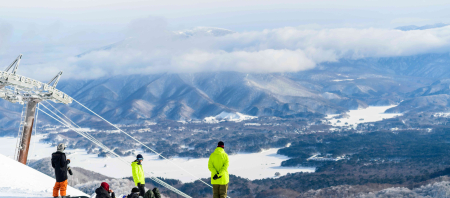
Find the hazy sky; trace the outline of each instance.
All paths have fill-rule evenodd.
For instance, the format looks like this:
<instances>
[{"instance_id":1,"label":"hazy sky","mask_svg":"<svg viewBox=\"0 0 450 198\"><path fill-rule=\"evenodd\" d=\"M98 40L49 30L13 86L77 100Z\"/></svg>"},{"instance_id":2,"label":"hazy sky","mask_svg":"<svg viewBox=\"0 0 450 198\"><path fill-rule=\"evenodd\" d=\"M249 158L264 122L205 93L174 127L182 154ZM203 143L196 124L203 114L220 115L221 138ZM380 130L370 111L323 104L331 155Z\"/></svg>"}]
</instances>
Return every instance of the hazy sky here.
<instances>
[{"instance_id":1,"label":"hazy sky","mask_svg":"<svg viewBox=\"0 0 450 198\"><path fill-rule=\"evenodd\" d=\"M32 0L19 0L15 1L6 1L0 5L0 17L4 20L22 26L29 24L43 25L58 22L66 24L70 27L73 25L86 27L94 25L100 25L110 28L124 26L132 20L149 16L158 16L166 18L170 27L175 29L190 28L198 26L209 26L220 27L240 31L245 31L278 28L288 26L310 25L315 24L330 27L393 27L401 25L447 22L450 18L448 11L450 7L450 2L443 0L318 0L210 0L168 0L162 1L110 0L42 0L38 1Z\"/></svg>"},{"instance_id":2,"label":"hazy sky","mask_svg":"<svg viewBox=\"0 0 450 198\"><path fill-rule=\"evenodd\" d=\"M337 61L341 58L354 58L409 55L432 52L448 52L449 40L449 27L426 30L405 32L392 29L399 26L450 23L450 5L449 1L379 0L330 0L264 0L197 0L193 1L179 0L154 1L116 0L59 0L19 1L4 1L0 5L0 64L5 66L21 53L24 55L20 72L35 78L49 78L60 69L65 71L65 76L79 78L92 78L108 75L161 72L218 71L226 70L246 72L285 72L309 69L322 62ZM173 35L174 31L192 29L197 27L217 27L231 30L236 33L218 37L205 35L183 38ZM109 49L103 47L122 41ZM82 53L86 55L78 57L74 57Z\"/></svg>"}]
</instances>

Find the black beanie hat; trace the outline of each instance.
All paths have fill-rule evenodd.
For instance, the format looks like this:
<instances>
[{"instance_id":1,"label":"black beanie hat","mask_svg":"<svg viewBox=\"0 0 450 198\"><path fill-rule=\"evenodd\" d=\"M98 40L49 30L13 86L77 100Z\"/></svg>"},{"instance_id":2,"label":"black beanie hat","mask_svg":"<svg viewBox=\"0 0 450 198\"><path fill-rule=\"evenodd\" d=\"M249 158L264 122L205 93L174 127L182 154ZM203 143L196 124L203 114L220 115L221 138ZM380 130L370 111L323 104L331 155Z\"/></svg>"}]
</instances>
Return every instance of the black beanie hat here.
<instances>
[{"instance_id":1,"label":"black beanie hat","mask_svg":"<svg viewBox=\"0 0 450 198\"><path fill-rule=\"evenodd\" d=\"M220 141L219 143L218 141L218 147L224 147L224 142Z\"/></svg>"},{"instance_id":2,"label":"black beanie hat","mask_svg":"<svg viewBox=\"0 0 450 198\"><path fill-rule=\"evenodd\" d=\"M131 192L133 193L138 192L140 192L139 188L135 187L134 187Z\"/></svg>"},{"instance_id":3,"label":"black beanie hat","mask_svg":"<svg viewBox=\"0 0 450 198\"><path fill-rule=\"evenodd\" d=\"M136 158L139 160L143 160L143 156L140 154L138 154Z\"/></svg>"}]
</instances>

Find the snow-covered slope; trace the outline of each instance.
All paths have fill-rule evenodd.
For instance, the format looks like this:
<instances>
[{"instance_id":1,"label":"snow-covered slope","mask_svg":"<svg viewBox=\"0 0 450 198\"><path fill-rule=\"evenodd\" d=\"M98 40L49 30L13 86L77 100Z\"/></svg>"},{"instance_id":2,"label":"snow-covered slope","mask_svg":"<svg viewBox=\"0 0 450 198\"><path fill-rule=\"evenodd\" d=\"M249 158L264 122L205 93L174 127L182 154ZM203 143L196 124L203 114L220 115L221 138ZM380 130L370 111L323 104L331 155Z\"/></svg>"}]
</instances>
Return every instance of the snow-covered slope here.
<instances>
[{"instance_id":1,"label":"snow-covered slope","mask_svg":"<svg viewBox=\"0 0 450 198\"><path fill-rule=\"evenodd\" d=\"M5 156L0 154L0 196L23 197L52 197L53 187L56 180L42 173ZM88 196L88 195L72 187L68 186L67 195L76 196Z\"/></svg>"},{"instance_id":2,"label":"snow-covered slope","mask_svg":"<svg viewBox=\"0 0 450 198\"><path fill-rule=\"evenodd\" d=\"M256 116L251 116L242 114L238 112L233 113L227 112L224 111L219 114L218 115L204 118L204 122L209 123L217 123L223 121L228 121L239 122L252 119L257 118Z\"/></svg>"},{"instance_id":3,"label":"snow-covered slope","mask_svg":"<svg viewBox=\"0 0 450 198\"><path fill-rule=\"evenodd\" d=\"M86 81L80 80L61 81L58 85L59 89L71 96L110 121L117 123L138 123L147 120L162 120L166 119L177 120L203 119L207 117L214 116L224 111L229 112L240 112L244 114L255 116L280 116L294 114L300 112L341 113L343 109L331 103L322 97L319 92L279 74L260 74L256 75L233 72L211 72L209 73L181 74L162 74L119 76ZM91 121L88 117L75 115L76 111L61 106L62 112L72 114L76 122L85 121ZM70 107L78 108L72 104Z\"/></svg>"}]
</instances>

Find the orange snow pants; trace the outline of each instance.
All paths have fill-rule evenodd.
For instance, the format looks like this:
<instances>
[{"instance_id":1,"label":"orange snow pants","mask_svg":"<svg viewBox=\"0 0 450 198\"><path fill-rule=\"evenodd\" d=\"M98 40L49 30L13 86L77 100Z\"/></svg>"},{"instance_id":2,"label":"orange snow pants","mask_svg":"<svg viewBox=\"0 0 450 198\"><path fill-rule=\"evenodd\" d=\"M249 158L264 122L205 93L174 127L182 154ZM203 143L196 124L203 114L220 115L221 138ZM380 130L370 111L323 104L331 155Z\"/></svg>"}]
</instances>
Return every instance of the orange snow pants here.
<instances>
[{"instance_id":1,"label":"orange snow pants","mask_svg":"<svg viewBox=\"0 0 450 198\"><path fill-rule=\"evenodd\" d=\"M62 182L56 182L54 187L53 190L53 197L58 197L59 191L60 191L61 196L66 196L66 192L68 183L68 180L66 180Z\"/></svg>"}]
</instances>

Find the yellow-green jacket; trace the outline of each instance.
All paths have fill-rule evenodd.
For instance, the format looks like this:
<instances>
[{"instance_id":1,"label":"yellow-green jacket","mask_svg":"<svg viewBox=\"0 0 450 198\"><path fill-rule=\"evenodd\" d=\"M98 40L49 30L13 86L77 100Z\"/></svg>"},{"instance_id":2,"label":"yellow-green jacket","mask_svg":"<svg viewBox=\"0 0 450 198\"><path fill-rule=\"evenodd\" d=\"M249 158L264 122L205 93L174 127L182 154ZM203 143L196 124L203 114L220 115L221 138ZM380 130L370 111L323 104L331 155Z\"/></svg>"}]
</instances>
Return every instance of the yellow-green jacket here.
<instances>
[{"instance_id":1,"label":"yellow-green jacket","mask_svg":"<svg viewBox=\"0 0 450 198\"><path fill-rule=\"evenodd\" d=\"M132 169L132 171L133 177L136 187L138 183L145 184L145 179L144 172L142 166L143 165L138 162L140 161L135 161L131 163Z\"/></svg>"},{"instance_id":2,"label":"yellow-green jacket","mask_svg":"<svg viewBox=\"0 0 450 198\"><path fill-rule=\"evenodd\" d=\"M229 183L229 172L228 174L229 161L227 153L225 153L224 149L220 147L217 147L213 153L210 156L208 163L208 168L211 172L211 184L214 184L225 185ZM216 173L220 178L216 180L213 180L213 178Z\"/></svg>"}]
</instances>

